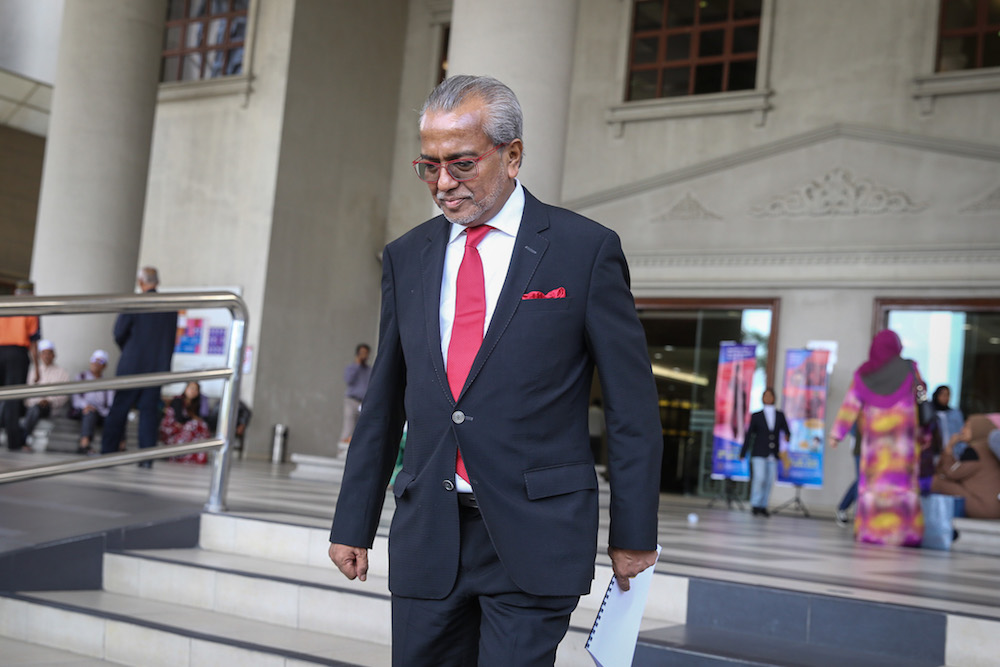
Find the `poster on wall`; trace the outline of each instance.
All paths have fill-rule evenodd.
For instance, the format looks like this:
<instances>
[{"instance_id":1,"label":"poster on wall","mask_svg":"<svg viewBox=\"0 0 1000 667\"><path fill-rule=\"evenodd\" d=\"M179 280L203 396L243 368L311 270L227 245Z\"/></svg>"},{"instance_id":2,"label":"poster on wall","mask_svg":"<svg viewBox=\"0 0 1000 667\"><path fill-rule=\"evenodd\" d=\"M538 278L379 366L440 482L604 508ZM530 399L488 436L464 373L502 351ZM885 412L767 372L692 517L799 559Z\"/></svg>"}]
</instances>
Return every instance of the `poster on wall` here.
<instances>
[{"instance_id":1,"label":"poster on wall","mask_svg":"<svg viewBox=\"0 0 1000 667\"><path fill-rule=\"evenodd\" d=\"M787 350L786 357L782 409L787 419L791 436L787 443L783 443L778 474L778 482L800 486L821 487L823 482L823 462L825 422L825 410L827 393L829 350L823 349L806 350Z\"/></svg>"},{"instance_id":2,"label":"poster on wall","mask_svg":"<svg viewBox=\"0 0 1000 667\"><path fill-rule=\"evenodd\" d=\"M202 352L201 343L204 326L204 318L188 317L185 311L181 311L178 316L178 329L175 348L175 354L179 353L184 354L198 354Z\"/></svg>"},{"instance_id":3,"label":"poster on wall","mask_svg":"<svg viewBox=\"0 0 1000 667\"><path fill-rule=\"evenodd\" d=\"M749 479L749 461L739 457L750 418L750 396L756 364L756 344L723 344L720 348L720 354L716 381L715 402L715 421L713 431L712 478L742 481Z\"/></svg>"},{"instance_id":4,"label":"poster on wall","mask_svg":"<svg viewBox=\"0 0 1000 667\"><path fill-rule=\"evenodd\" d=\"M227 308L198 308L178 311L178 328L171 368L175 371L210 369L226 367L232 327L232 315ZM163 287L160 292L206 292L229 291L239 295L242 290L232 287L210 288L179 288ZM218 399L224 386L224 380L210 380L201 383L201 390L204 395ZM184 388L184 383L173 383L162 388L165 396L180 394Z\"/></svg>"}]
</instances>

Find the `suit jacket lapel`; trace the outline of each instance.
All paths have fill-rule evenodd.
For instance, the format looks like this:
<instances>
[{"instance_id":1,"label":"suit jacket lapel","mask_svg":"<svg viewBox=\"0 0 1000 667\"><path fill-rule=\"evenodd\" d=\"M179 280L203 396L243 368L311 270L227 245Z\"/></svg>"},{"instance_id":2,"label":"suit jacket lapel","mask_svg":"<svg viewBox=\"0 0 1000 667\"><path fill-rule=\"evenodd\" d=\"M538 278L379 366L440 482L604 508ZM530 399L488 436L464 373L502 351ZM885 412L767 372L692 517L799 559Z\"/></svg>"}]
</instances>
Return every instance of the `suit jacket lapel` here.
<instances>
[{"instance_id":1,"label":"suit jacket lapel","mask_svg":"<svg viewBox=\"0 0 1000 667\"><path fill-rule=\"evenodd\" d=\"M525 187L525 205L508 272L496 307L482 345L473 364L463 390L463 394L476 377L508 326L527 289L528 285L549 245L549 241L541 233L549 227L548 215L543 204L531 195Z\"/></svg>"},{"instance_id":2,"label":"suit jacket lapel","mask_svg":"<svg viewBox=\"0 0 1000 667\"><path fill-rule=\"evenodd\" d=\"M454 400L449 387L441 349L440 312L440 295L444 264L444 257L449 236L450 224L444 217L439 216L440 224L429 231L426 242L421 254L421 274L425 324L428 349L436 375L449 400Z\"/></svg>"}]
</instances>

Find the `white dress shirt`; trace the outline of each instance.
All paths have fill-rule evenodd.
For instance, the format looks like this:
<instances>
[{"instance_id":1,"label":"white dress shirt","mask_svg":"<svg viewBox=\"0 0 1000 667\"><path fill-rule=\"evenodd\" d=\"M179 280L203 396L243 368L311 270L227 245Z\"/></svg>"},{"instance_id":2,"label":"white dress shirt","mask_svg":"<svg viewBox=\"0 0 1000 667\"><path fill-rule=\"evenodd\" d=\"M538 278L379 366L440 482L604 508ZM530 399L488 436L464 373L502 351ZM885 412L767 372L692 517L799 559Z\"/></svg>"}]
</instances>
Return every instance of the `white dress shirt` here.
<instances>
[{"instance_id":1,"label":"white dress shirt","mask_svg":"<svg viewBox=\"0 0 1000 667\"><path fill-rule=\"evenodd\" d=\"M763 405L763 411L764 415L769 431L774 431L775 427L775 423L776 407L773 405Z\"/></svg>"},{"instance_id":2,"label":"white dress shirt","mask_svg":"<svg viewBox=\"0 0 1000 667\"><path fill-rule=\"evenodd\" d=\"M494 228L486 234L477 247L483 264L486 307L483 337L488 329L507 275L523 213L525 200L523 187L516 181L515 189L499 212L490 220L485 223ZM451 223L449 242L446 249L440 294L439 321L440 325L442 358L447 369L447 356L455 312L457 274L465 251L465 226ZM456 489L460 492L472 492L471 486L456 474Z\"/></svg>"}]
</instances>

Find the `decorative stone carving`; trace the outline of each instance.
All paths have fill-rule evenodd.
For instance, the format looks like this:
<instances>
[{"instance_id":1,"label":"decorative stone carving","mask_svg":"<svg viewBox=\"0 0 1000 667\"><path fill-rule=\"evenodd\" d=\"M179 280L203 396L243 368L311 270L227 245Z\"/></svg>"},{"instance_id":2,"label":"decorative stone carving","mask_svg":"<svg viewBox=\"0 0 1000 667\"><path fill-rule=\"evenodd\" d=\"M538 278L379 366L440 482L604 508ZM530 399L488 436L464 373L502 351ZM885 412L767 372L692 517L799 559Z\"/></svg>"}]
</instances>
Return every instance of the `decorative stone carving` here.
<instances>
[{"instance_id":1,"label":"decorative stone carving","mask_svg":"<svg viewBox=\"0 0 1000 667\"><path fill-rule=\"evenodd\" d=\"M1000 210L1000 187L998 187L985 197L974 203L961 209L960 212L967 213L972 213L994 211Z\"/></svg>"},{"instance_id":2,"label":"decorative stone carving","mask_svg":"<svg viewBox=\"0 0 1000 667\"><path fill-rule=\"evenodd\" d=\"M750 213L756 217L813 217L877 215L896 213L913 213L924 209L927 205L915 203L909 195L901 190L892 190L869 179L856 178L847 169L835 168L822 177L797 188L792 192L774 197L765 204L752 207Z\"/></svg>"},{"instance_id":3,"label":"decorative stone carving","mask_svg":"<svg viewBox=\"0 0 1000 667\"><path fill-rule=\"evenodd\" d=\"M709 211L689 192L677 203L664 213L654 218L652 222L683 221L720 220L721 217Z\"/></svg>"}]
</instances>

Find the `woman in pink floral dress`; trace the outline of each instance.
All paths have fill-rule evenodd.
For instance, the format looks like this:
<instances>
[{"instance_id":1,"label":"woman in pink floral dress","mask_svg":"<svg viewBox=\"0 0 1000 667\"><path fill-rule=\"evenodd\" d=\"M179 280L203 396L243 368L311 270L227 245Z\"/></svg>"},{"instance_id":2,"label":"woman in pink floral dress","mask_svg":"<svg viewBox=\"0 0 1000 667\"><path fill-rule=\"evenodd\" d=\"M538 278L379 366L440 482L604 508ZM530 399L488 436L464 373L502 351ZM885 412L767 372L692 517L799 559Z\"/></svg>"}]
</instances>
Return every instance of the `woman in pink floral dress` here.
<instances>
[{"instance_id":1,"label":"woman in pink floral dress","mask_svg":"<svg viewBox=\"0 0 1000 667\"><path fill-rule=\"evenodd\" d=\"M830 445L834 446L847 435L856 420L861 441L857 509L854 526L856 539L862 542L891 545L919 546L923 536L924 523L921 511L918 483L919 459L919 431L915 399L915 383L922 382L915 362L901 358L902 345L898 335L889 330L883 330L876 335L872 343L868 360L858 368L829 435Z\"/></svg>"},{"instance_id":2,"label":"woman in pink floral dress","mask_svg":"<svg viewBox=\"0 0 1000 667\"><path fill-rule=\"evenodd\" d=\"M161 441L168 445L189 443L198 440L208 439L211 433L202 415L202 399L198 382L189 382L182 394L174 398L166 408L160 424L159 435ZM175 461L187 463L206 464L208 459L206 452L197 452L173 458Z\"/></svg>"}]
</instances>

